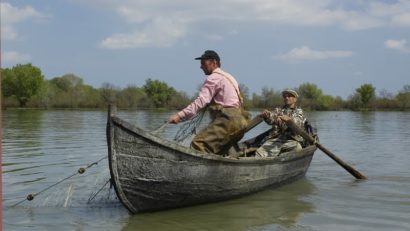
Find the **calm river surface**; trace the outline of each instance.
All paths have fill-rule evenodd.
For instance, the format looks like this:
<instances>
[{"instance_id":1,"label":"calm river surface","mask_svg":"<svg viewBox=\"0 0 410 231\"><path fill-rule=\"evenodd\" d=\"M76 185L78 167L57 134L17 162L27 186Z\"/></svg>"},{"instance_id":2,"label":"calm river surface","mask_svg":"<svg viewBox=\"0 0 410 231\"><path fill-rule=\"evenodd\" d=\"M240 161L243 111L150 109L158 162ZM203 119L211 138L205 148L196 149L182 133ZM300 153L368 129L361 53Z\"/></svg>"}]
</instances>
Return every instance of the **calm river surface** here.
<instances>
[{"instance_id":1,"label":"calm river surface","mask_svg":"<svg viewBox=\"0 0 410 231\"><path fill-rule=\"evenodd\" d=\"M59 110L53 111L31 110L4 110L2 118L2 176L3 230L163 230L230 230L234 231L251 230L410 230L410 112L312 112L307 114L311 122L317 127L322 145L369 177L368 181L358 181L318 149L305 178L291 184L268 190L235 200L161 212L132 215L119 203L109 185L103 186L109 178L107 159L103 159L107 154L105 135L106 111L81 111ZM120 111L119 116L148 130L153 130L159 127L172 112L134 111ZM172 139L181 125L169 125L160 135ZM267 129L267 125L261 124L249 132L248 138ZM74 175L80 167L88 166L99 160L98 164L93 165L82 175ZM38 193L33 201L25 201L13 207L28 195ZM71 175L75 176L45 191L41 191Z\"/></svg>"}]
</instances>

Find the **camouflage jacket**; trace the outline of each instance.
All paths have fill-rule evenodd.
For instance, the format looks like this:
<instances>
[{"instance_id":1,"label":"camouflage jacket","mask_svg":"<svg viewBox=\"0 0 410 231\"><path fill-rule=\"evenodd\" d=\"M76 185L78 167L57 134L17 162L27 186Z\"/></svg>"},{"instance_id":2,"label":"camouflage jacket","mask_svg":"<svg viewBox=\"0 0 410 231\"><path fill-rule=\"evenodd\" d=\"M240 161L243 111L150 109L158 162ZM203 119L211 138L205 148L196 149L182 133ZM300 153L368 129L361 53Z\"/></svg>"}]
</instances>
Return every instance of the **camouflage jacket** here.
<instances>
[{"instance_id":1,"label":"camouflage jacket","mask_svg":"<svg viewBox=\"0 0 410 231\"><path fill-rule=\"evenodd\" d=\"M269 117L265 119L265 122L273 126L272 136L276 137L279 136L279 138L284 139L291 139L295 140L299 142L303 142L303 138L300 136L294 133L291 129L287 127L286 123L280 120L278 117L282 115L286 115L292 118L296 125L300 126L303 130L306 119L302 109L298 107L294 108L293 109L286 106L285 106L281 108L276 108L272 111L269 112Z\"/></svg>"}]
</instances>

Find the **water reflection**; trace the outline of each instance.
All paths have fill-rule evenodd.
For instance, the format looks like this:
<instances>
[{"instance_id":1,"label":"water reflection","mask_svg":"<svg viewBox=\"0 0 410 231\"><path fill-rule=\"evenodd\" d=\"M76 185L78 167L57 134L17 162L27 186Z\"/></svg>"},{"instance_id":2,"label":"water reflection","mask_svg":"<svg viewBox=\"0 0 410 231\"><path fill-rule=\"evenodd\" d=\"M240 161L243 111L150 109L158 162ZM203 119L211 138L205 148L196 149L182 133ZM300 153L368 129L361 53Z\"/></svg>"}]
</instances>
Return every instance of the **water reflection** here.
<instances>
[{"instance_id":1,"label":"water reflection","mask_svg":"<svg viewBox=\"0 0 410 231\"><path fill-rule=\"evenodd\" d=\"M22 152L24 156L28 156L29 152L36 149L37 147L41 146L37 137L41 134L41 130L43 118L43 111L37 110L14 110L10 113L4 113L2 118L3 134L3 142L5 147L2 155L8 155L12 152L18 155ZM18 151L18 153L14 152Z\"/></svg>"},{"instance_id":2,"label":"water reflection","mask_svg":"<svg viewBox=\"0 0 410 231\"><path fill-rule=\"evenodd\" d=\"M363 136L372 136L374 133L375 128L374 124L375 120L375 112L360 112L360 114L354 114L356 115L351 117L355 120L353 124L356 126L351 128L358 131L357 132L361 134Z\"/></svg>"},{"instance_id":3,"label":"water reflection","mask_svg":"<svg viewBox=\"0 0 410 231\"><path fill-rule=\"evenodd\" d=\"M326 155L317 150L305 179L279 188L268 190L239 199L218 203L154 213L138 214L131 217L127 211L118 201L109 199L109 191L103 190L91 204L86 203L90 196L103 186L109 176L107 160L87 170L85 175L77 176L38 196L33 201L24 203L14 208L9 206L30 194L37 192L73 173L80 167L92 163L107 155L107 149L105 137L106 111L74 111L4 110L2 119L3 213L3 230L189 230L373 230L408 230L410 209L410 167L410 157L408 149L410 138L410 112L308 112L309 120L317 127L322 144L334 153L369 177L369 181L357 182L349 174ZM150 111L120 111L119 116L136 125L151 131L159 127L172 112ZM182 125L167 125L159 135L171 140ZM250 138L270 128L263 122L245 135ZM207 123L206 115L203 124Z\"/></svg>"},{"instance_id":4,"label":"water reflection","mask_svg":"<svg viewBox=\"0 0 410 231\"><path fill-rule=\"evenodd\" d=\"M44 113L44 111L40 110L16 110L12 109L14 110L8 110L3 113L2 119L2 123L3 127L7 128L26 129L29 131L35 130L39 127L41 126L42 117Z\"/></svg>"},{"instance_id":5,"label":"water reflection","mask_svg":"<svg viewBox=\"0 0 410 231\"><path fill-rule=\"evenodd\" d=\"M159 212L138 214L130 217L127 225L122 231L135 230L232 230L239 231L257 227L261 227L274 224L279 227L288 228L295 227L301 217L306 213L314 211L314 206L305 199L316 190L315 186L307 179L300 179L302 180L278 188L270 189L248 196L238 199L223 202Z\"/></svg>"},{"instance_id":6,"label":"water reflection","mask_svg":"<svg viewBox=\"0 0 410 231\"><path fill-rule=\"evenodd\" d=\"M102 135L99 140L100 134L104 134L104 123L100 124L100 112L68 111L15 110L8 110L3 113L3 137L2 141L3 149L2 176L4 181L8 187L4 187L3 196L3 203L7 204L25 197L29 193L37 192L43 188L58 181L73 171L73 167L77 167L92 160L95 160L94 155L101 155L95 151L104 150L104 157L106 152L105 139Z\"/></svg>"}]
</instances>

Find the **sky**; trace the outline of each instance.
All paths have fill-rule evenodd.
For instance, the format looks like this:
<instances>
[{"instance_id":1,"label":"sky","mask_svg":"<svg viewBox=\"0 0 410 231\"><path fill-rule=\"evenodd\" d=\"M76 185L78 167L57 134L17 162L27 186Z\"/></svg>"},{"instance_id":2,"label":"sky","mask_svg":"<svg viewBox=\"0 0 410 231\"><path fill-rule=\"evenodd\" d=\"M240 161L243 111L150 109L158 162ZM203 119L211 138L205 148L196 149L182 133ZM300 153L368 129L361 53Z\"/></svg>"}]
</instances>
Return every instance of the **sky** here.
<instances>
[{"instance_id":1,"label":"sky","mask_svg":"<svg viewBox=\"0 0 410 231\"><path fill-rule=\"evenodd\" d=\"M99 89L106 82L122 88L132 85L142 87L148 78L164 81L170 86L193 96L205 79L198 60L193 60L208 49L215 50L221 57L222 68L233 75L253 93L260 94L264 87L280 91L286 88L295 88L304 83L312 83L318 86L324 94L349 98L361 84L372 83L378 94L383 91L395 95L410 83L410 1L315 0L212 0L204 1L182 0L63 0L57 1L19 0L1 0L1 68L10 68L17 64L31 63L41 69L46 80L72 73L83 79L85 83Z\"/></svg>"}]
</instances>

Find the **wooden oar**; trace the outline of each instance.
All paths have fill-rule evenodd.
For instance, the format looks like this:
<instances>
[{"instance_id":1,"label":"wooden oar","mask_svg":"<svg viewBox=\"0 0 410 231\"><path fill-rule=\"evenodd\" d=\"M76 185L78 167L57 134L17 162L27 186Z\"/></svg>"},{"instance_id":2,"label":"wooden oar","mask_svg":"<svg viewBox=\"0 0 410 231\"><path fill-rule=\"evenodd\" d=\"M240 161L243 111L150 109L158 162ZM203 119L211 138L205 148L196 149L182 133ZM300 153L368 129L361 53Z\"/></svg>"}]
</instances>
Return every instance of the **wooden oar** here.
<instances>
[{"instance_id":1,"label":"wooden oar","mask_svg":"<svg viewBox=\"0 0 410 231\"><path fill-rule=\"evenodd\" d=\"M259 116L256 116L256 117L249 121L247 127L246 127L242 130L244 135L246 133L255 127L263 121L263 118ZM238 145L239 144L236 144L230 149L233 151L230 151L229 156L229 157L233 158L237 158L245 154L245 152L246 151L242 150L243 152L242 153Z\"/></svg>"},{"instance_id":2,"label":"wooden oar","mask_svg":"<svg viewBox=\"0 0 410 231\"><path fill-rule=\"evenodd\" d=\"M263 121L263 118L259 116L256 116L256 117L249 121L247 126L244 130L244 134L245 133L252 129Z\"/></svg>"},{"instance_id":3,"label":"wooden oar","mask_svg":"<svg viewBox=\"0 0 410 231\"><path fill-rule=\"evenodd\" d=\"M358 179L367 179L367 177L362 174L351 166L346 163L326 148L319 143L312 137L307 133L304 131L291 120L288 120L286 123L294 132L300 135L306 140L310 143L315 145L326 154L351 174Z\"/></svg>"}]
</instances>

